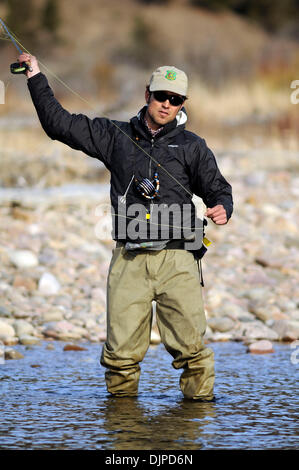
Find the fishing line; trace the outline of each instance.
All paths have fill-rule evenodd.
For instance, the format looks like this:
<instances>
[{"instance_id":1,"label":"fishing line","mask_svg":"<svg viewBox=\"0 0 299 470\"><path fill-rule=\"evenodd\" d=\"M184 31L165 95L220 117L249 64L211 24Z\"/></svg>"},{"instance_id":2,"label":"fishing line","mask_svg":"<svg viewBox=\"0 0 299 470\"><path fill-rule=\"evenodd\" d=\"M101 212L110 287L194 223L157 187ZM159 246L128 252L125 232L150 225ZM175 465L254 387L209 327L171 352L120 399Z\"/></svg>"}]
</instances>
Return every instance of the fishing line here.
<instances>
[{"instance_id":1,"label":"fishing line","mask_svg":"<svg viewBox=\"0 0 299 470\"><path fill-rule=\"evenodd\" d=\"M160 168L192 197L194 196L189 190L182 185L178 179L177 179L165 168L151 155L145 150L132 138L122 129L114 122L106 116L104 114L103 117L107 119L121 132L137 147L147 156ZM40 61L38 61L45 69L49 73L72 93L80 99L87 104L95 111L97 111L95 107L87 100L80 95L74 90L70 87L58 76L48 68L45 64ZM31 55L31 52L27 50L14 34L13 32L6 27L2 19L0 17L0 22L6 31L16 47L21 54L23 52L18 45L18 44L22 47L24 51Z\"/></svg>"},{"instance_id":2,"label":"fishing line","mask_svg":"<svg viewBox=\"0 0 299 470\"><path fill-rule=\"evenodd\" d=\"M124 135L140 150L149 158L171 178L186 192L192 197L194 196L189 190L182 185L180 181L177 179L165 168L151 155L144 149L132 138L122 129L113 121L109 118L107 116L103 115L104 118L108 119L111 124L115 127ZM97 112L97 109L87 100L74 90L61 79L58 75L53 72L42 62L38 59L38 63L52 76L68 90L75 96L88 105L92 109ZM0 38L0 39L5 40L11 40L20 54L24 51L31 55L33 55L18 39L14 33L7 27L0 17L0 22L8 36L8 38ZM120 217L125 217L130 219L130 217L124 216L119 214ZM138 219L134 219L138 221L144 222L145 221ZM157 225L163 226L160 224L152 224Z\"/></svg>"},{"instance_id":3,"label":"fishing line","mask_svg":"<svg viewBox=\"0 0 299 470\"><path fill-rule=\"evenodd\" d=\"M13 43L20 54L22 54L23 51L20 48L15 40L15 39L6 26L2 19L0 17L0 21L2 25L2 26L9 37Z\"/></svg>"}]
</instances>

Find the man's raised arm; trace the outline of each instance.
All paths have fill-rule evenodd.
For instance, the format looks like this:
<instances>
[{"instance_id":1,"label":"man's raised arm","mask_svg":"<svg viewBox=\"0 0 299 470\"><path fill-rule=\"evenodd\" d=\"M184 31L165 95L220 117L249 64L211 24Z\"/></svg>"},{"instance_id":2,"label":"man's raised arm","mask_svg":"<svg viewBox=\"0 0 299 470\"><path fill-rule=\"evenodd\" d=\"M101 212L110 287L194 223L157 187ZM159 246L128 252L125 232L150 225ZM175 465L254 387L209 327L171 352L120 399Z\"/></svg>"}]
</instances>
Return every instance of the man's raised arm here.
<instances>
[{"instance_id":1,"label":"man's raised arm","mask_svg":"<svg viewBox=\"0 0 299 470\"><path fill-rule=\"evenodd\" d=\"M37 59L27 53L23 53L18 58L19 62L26 62L30 64L32 71L27 70L26 75L28 79L28 87L41 124L45 132L51 139L60 141L74 149L79 150L92 157L97 158L103 162L108 169L110 169L110 162L115 133L115 129L108 118L97 118L91 119L82 114L71 114L61 106L55 97L53 92L48 83L46 76L40 71Z\"/></svg>"}]
</instances>

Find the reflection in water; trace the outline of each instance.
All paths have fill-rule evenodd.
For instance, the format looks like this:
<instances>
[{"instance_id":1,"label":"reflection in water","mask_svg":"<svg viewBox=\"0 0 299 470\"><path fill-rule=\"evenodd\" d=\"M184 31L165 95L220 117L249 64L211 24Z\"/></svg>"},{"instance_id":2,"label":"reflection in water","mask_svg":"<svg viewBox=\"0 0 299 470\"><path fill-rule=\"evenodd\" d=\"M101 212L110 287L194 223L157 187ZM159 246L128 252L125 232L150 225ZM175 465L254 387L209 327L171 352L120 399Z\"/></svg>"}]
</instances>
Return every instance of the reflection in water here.
<instances>
[{"instance_id":1,"label":"reflection in water","mask_svg":"<svg viewBox=\"0 0 299 470\"><path fill-rule=\"evenodd\" d=\"M118 450L125 449L132 449L132 443L135 450L144 449L148 450L155 449L200 449L202 445L201 432L206 423L206 419L216 417L215 403L203 403L188 401L183 399L179 401L172 406L167 406L157 413L152 413L151 409L144 406L138 398L122 398L118 399L112 397L107 400L104 415L104 428L111 437L110 448Z\"/></svg>"},{"instance_id":2,"label":"reflection in water","mask_svg":"<svg viewBox=\"0 0 299 470\"><path fill-rule=\"evenodd\" d=\"M138 398L115 398L107 395L104 377L104 370L99 363L101 348L98 344L83 344L87 350L63 352L63 343L55 342L55 350L47 350L45 341L42 346L27 348L22 345L15 347L24 353L25 358L17 361L7 361L0 365L0 449L73 449L150 450L243 449L298 449L299 426L298 421L299 400L297 392L299 368L290 361L291 350L289 345L275 344L275 353L261 356L246 354L246 347L240 343L212 343L215 354L216 368L216 402L206 403L184 400L179 388L180 371L173 369L171 365L172 358L161 345L149 349L143 363Z\"/></svg>"}]
</instances>

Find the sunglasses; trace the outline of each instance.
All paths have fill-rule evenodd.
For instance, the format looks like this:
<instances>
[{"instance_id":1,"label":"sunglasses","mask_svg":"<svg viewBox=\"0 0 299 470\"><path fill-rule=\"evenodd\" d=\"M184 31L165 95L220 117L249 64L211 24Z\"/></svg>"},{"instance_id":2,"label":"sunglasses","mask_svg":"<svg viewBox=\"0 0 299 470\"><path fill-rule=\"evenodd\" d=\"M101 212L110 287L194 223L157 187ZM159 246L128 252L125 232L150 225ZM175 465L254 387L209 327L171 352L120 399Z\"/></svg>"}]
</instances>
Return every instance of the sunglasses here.
<instances>
[{"instance_id":1,"label":"sunglasses","mask_svg":"<svg viewBox=\"0 0 299 470\"><path fill-rule=\"evenodd\" d=\"M159 102L164 102L169 99L169 103L173 106L178 106L183 104L186 98L178 95L169 94L163 91L154 91L153 93L152 91L155 100Z\"/></svg>"}]
</instances>

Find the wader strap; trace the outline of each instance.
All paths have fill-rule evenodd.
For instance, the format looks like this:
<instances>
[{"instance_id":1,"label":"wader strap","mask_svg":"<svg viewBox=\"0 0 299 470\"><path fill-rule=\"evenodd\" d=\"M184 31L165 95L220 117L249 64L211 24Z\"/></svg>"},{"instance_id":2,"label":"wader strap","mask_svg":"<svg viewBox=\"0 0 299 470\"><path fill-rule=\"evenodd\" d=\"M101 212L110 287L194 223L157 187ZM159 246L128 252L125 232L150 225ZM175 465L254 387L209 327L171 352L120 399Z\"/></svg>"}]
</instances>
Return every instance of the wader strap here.
<instances>
[{"instance_id":1,"label":"wader strap","mask_svg":"<svg viewBox=\"0 0 299 470\"><path fill-rule=\"evenodd\" d=\"M200 277L200 285L201 283L202 287L204 287L203 274L201 259L199 259L197 258L198 269Z\"/></svg>"}]
</instances>

